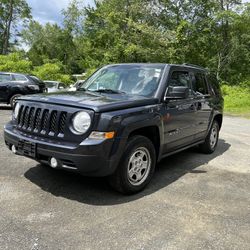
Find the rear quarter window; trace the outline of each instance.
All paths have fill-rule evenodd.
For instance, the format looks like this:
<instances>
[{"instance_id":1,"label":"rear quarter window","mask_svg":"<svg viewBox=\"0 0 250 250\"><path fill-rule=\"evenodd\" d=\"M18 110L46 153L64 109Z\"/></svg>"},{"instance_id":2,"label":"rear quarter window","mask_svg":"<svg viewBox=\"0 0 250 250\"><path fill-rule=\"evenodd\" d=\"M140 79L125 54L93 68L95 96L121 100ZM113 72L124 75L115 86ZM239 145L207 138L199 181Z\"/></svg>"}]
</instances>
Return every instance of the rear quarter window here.
<instances>
[{"instance_id":1,"label":"rear quarter window","mask_svg":"<svg viewBox=\"0 0 250 250\"><path fill-rule=\"evenodd\" d=\"M13 77L14 75L14 80L17 81L27 81L27 79L24 75L14 74Z\"/></svg>"},{"instance_id":2,"label":"rear quarter window","mask_svg":"<svg viewBox=\"0 0 250 250\"><path fill-rule=\"evenodd\" d=\"M217 96L221 96L221 91L220 87L219 82L216 77L216 76L212 74L208 74L207 76L207 80L209 85L210 90L212 93L213 94Z\"/></svg>"}]
</instances>

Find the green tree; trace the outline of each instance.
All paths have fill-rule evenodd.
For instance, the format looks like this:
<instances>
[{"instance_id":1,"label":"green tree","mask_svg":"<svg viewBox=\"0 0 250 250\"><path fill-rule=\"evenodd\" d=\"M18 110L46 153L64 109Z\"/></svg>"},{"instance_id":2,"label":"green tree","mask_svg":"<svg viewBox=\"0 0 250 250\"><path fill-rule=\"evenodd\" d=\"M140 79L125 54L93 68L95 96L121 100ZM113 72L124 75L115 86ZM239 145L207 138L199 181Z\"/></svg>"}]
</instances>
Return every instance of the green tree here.
<instances>
[{"instance_id":1,"label":"green tree","mask_svg":"<svg viewBox=\"0 0 250 250\"><path fill-rule=\"evenodd\" d=\"M250 56L250 18L249 4L243 4L238 0L189 0L109 0L95 1L95 6L83 7L83 1L77 0L72 0L68 7L62 13L64 18L63 27L55 24L42 25L34 21L22 32L23 40L30 49L27 54L33 65L40 66L47 62L55 59L63 64L63 73L81 73L88 69L92 70L104 64L126 62L149 62L192 63L207 67L216 72L219 79L232 83L237 83L250 78L249 60Z\"/></svg>"},{"instance_id":2,"label":"green tree","mask_svg":"<svg viewBox=\"0 0 250 250\"><path fill-rule=\"evenodd\" d=\"M96 67L102 64L117 62L161 62L170 60L172 51L171 50L171 40L175 35L158 27L158 23L154 21L154 15L156 15L157 10L152 10L152 5L153 1L137 0L139 1L115 0L110 0L108 1L101 1L96 2L96 7L85 7L85 17L82 35L76 38L76 43L82 57L83 66L87 68Z\"/></svg>"},{"instance_id":3,"label":"green tree","mask_svg":"<svg viewBox=\"0 0 250 250\"><path fill-rule=\"evenodd\" d=\"M56 24L52 24L48 23L43 26L36 21L32 21L27 28L22 31L22 38L24 43L30 48L28 52L28 56L35 66L41 65L47 60L57 59L59 61L63 62L64 65L66 65L65 72L72 73L78 70L74 62L75 52L76 50L71 33L66 29L62 28Z\"/></svg>"},{"instance_id":4,"label":"green tree","mask_svg":"<svg viewBox=\"0 0 250 250\"><path fill-rule=\"evenodd\" d=\"M0 0L0 50L0 54L6 54L9 52L10 48L10 41L17 32L16 27L18 23L19 27L21 24L31 18L31 10L26 1L24 0Z\"/></svg>"}]
</instances>

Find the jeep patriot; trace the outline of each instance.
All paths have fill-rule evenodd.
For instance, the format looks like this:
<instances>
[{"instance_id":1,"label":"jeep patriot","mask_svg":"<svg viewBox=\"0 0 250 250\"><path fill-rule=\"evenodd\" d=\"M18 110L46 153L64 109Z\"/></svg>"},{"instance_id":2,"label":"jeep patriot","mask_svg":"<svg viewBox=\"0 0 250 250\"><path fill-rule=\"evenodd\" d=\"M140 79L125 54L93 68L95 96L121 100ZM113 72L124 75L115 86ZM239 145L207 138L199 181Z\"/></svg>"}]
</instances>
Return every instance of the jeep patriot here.
<instances>
[{"instance_id":1,"label":"jeep patriot","mask_svg":"<svg viewBox=\"0 0 250 250\"><path fill-rule=\"evenodd\" d=\"M181 65L167 64L136 64L118 64L105 66L98 70L83 83L73 92L64 92L41 94L20 97L16 102L12 119L5 127L4 135L6 145L13 153L34 159L42 164L56 168L78 172L86 176L107 176L112 187L121 192L127 194L135 193L143 189L150 181L153 176L156 164L163 158L170 155L193 146L198 146L201 151L207 154L213 153L216 148L223 117L223 100L216 77L204 68L198 66L186 64Z\"/></svg>"}]
</instances>

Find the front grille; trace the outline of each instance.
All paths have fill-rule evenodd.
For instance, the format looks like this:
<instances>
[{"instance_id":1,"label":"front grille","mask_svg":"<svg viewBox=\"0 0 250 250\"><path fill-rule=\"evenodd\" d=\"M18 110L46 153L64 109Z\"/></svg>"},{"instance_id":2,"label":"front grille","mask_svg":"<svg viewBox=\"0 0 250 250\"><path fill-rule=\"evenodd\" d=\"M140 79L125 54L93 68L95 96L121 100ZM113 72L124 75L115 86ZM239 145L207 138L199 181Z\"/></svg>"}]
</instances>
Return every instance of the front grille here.
<instances>
[{"instance_id":1,"label":"front grille","mask_svg":"<svg viewBox=\"0 0 250 250\"><path fill-rule=\"evenodd\" d=\"M46 135L51 136L58 136L63 137L65 132L66 122L66 121L68 114L69 113L62 111L45 109L21 105L17 120L18 125L18 129L36 134Z\"/></svg>"}]
</instances>

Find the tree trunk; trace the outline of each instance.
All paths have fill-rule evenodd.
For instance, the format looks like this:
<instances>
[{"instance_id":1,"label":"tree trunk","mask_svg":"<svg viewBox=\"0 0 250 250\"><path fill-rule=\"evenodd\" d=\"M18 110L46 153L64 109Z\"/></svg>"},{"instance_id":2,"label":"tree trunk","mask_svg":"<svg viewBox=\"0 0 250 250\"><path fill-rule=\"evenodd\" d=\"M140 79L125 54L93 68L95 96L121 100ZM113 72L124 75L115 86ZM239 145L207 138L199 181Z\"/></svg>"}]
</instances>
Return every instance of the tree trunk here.
<instances>
[{"instance_id":1,"label":"tree trunk","mask_svg":"<svg viewBox=\"0 0 250 250\"><path fill-rule=\"evenodd\" d=\"M14 0L10 0L10 4L9 13L8 19L6 20L5 31L4 29L3 39L3 43L2 54L7 54L8 52L9 46L10 34L11 26L13 18L13 10Z\"/></svg>"},{"instance_id":2,"label":"tree trunk","mask_svg":"<svg viewBox=\"0 0 250 250\"><path fill-rule=\"evenodd\" d=\"M230 44L229 29L229 25L228 18L224 18L223 16L221 23L221 34L222 42L221 47L219 53L219 66L217 76L218 78L221 74L225 73L229 50ZM226 10L228 11L229 9L229 4L227 0L220 0L220 7L222 12Z\"/></svg>"}]
</instances>

